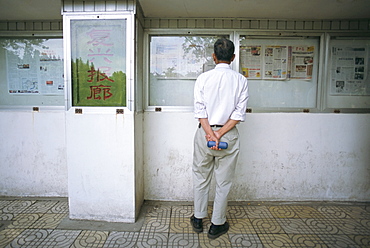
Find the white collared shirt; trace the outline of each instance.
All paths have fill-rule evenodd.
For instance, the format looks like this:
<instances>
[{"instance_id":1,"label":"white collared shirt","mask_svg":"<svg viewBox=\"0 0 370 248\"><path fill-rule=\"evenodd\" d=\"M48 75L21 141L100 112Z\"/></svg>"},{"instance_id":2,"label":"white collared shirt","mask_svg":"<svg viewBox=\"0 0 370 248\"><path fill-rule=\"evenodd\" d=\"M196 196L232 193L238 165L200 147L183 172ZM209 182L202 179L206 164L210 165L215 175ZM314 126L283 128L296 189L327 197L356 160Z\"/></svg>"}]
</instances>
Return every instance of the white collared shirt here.
<instances>
[{"instance_id":1,"label":"white collared shirt","mask_svg":"<svg viewBox=\"0 0 370 248\"><path fill-rule=\"evenodd\" d=\"M210 125L223 125L230 119L235 120L244 121L246 113L247 103L249 97L248 92L248 86L247 79L241 74L231 69L230 65L225 63L219 63L214 69L201 74L196 81L194 89L194 110L195 118L208 118Z\"/></svg>"}]
</instances>

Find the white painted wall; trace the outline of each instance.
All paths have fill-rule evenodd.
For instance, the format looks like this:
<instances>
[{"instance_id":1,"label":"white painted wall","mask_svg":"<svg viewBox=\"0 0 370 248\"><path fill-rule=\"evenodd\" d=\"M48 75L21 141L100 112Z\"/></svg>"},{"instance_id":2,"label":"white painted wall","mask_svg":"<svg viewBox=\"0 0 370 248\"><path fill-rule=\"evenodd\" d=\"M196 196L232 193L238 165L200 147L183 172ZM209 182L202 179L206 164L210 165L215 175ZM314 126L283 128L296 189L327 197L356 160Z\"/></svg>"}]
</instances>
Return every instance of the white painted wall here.
<instances>
[{"instance_id":1,"label":"white painted wall","mask_svg":"<svg viewBox=\"0 0 370 248\"><path fill-rule=\"evenodd\" d=\"M65 137L65 112L63 107L61 110L46 110L40 107L40 112L32 112L31 106L26 110L0 110L0 195L5 196L42 196L65 197L68 195L67 178L66 144Z\"/></svg>"},{"instance_id":2,"label":"white painted wall","mask_svg":"<svg viewBox=\"0 0 370 248\"><path fill-rule=\"evenodd\" d=\"M118 115L111 113L98 116L85 113L79 116L68 112L77 128L67 132L70 142L66 143L65 121L66 112L62 111L44 111L39 112L25 111L0 111L0 166L0 195L9 196L72 196L71 209L72 213L80 211L90 218L96 218L88 214L107 212L111 213L110 218L117 220L132 219L135 214L135 201L137 206L142 198L142 183L144 182L144 198L150 200L192 200L191 164L192 160L192 141L197 122L193 117L192 113L146 112L135 117L135 124L143 125L144 133L140 129L136 129L135 138L144 140L143 147L136 141L135 154L133 150L133 132L127 131L134 126L132 114ZM246 122L239 125L242 149L237 169L234 187L230 196L230 200L283 200L321 200L370 201L370 114L259 113L259 114L248 114ZM67 146L69 154L70 183L68 193L67 162ZM120 216L119 208L129 210L130 216ZM106 204L115 199L118 208ZM136 170L133 169L134 155L137 163ZM144 175L140 165L140 161L144 161ZM108 123L112 128L104 128ZM100 146L92 146L93 141ZM76 158L76 162L71 160L71 156ZM144 149L144 156L139 150Z\"/></svg>"},{"instance_id":3,"label":"white painted wall","mask_svg":"<svg viewBox=\"0 0 370 248\"><path fill-rule=\"evenodd\" d=\"M241 152L236 171L235 183L230 196L230 200L252 201L257 200L286 201L321 200L370 201L370 114L329 114L297 113L260 113L258 114L248 114L246 121L238 126L241 138ZM193 137L197 127L197 122L191 113L146 112L144 121L145 200L193 200L191 170Z\"/></svg>"},{"instance_id":4,"label":"white painted wall","mask_svg":"<svg viewBox=\"0 0 370 248\"><path fill-rule=\"evenodd\" d=\"M135 189L134 126L134 117L133 113L125 109L125 114L115 114L116 108L83 108L83 114L75 114L72 107L66 114L67 152L69 202L70 218L74 219L97 220L116 222L134 222L136 217L135 206Z\"/></svg>"}]
</instances>

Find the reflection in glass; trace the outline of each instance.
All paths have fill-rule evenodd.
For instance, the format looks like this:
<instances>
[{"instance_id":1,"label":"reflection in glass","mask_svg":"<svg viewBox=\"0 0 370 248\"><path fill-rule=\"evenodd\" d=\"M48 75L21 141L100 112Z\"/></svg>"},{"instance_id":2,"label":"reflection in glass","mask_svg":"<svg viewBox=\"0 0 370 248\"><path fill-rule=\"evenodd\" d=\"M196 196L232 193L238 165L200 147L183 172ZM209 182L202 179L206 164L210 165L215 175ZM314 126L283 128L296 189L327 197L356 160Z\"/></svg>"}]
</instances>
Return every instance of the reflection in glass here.
<instances>
[{"instance_id":1,"label":"reflection in glass","mask_svg":"<svg viewBox=\"0 0 370 248\"><path fill-rule=\"evenodd\" d=\"M72 63L71 67L72 71L72 106L126 106L126 20L122 19L118 20L71 20L71 51Z\"/></svg>"},{"instance_id":2,"label":"reflection in glass","mask_svg":"<svg viewBox=\"0 0 370 248\"><path fill-rule=\"evenodd\" d=\"M63 47L61 39L0 39L0 45L5 51L7 80L8 84L7 91L10 94L24 94L31 95L35 94L50 95L64 95L63 66Z\"/></svg>"},{"instance_id":3,"label":"reflection in glass","mask_svg":"<svg viewBox=\"0 0 370 248\"><path fill-rule=\"evenodd\" d=\"M248 36L241 35L239 42L239 72L248 78L249 92L251 97L248 103L249 107L258 109L259 108L283 109L290 108L316 108L317 99L318 79L317 81L319 56L318 50L319 46L319 39L316 37L308 37L300 39L292 38L279 38L275 39L271 38L252 38Z\"/></svg>"},{"instance_id":4,"label":"reflection in glass","mask_svg":"<svg viewBox=\"0 0 370 248\"><path fill-rule=\"evenodd\" d=\"M215 65L212 56L214 42L222 36L151 36L150 43L150 67L149 90L149 106L193 106L193 89L196 78L203 72L213 69Z\"/></svg>"}]
</instances>

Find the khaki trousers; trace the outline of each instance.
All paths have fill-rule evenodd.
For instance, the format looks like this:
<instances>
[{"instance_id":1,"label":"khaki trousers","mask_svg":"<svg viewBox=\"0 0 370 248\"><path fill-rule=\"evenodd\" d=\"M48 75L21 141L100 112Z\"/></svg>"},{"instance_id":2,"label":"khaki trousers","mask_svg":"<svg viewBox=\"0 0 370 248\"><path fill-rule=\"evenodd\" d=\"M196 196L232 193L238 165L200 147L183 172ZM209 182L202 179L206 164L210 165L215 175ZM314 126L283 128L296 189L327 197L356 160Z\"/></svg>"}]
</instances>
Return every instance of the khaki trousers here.
<instances>
[{"instance_id":1,"label":"khaki trousers","mask_svg":"<svg viewBox=\"0 0 370 248\"><path fill-rule=\"evenodd\" d=\"M231 188L239 152L239 134L237 128L235 126L219 140L228 143L228 148L223 150L212 150L207 147L207 142L205 138L205 133L203 128L198 128L195 135L194 142L193 167L194 199L194 214L196 218L203 218L207 217L207 210L210 186L213 174L214 174L216 187L215 192L215 196L211 221L214 225L221 225L225 223L226 219L227 200L229 192ZM214 130L220 129L215 126Z\"/></svg>"}]
</instances>

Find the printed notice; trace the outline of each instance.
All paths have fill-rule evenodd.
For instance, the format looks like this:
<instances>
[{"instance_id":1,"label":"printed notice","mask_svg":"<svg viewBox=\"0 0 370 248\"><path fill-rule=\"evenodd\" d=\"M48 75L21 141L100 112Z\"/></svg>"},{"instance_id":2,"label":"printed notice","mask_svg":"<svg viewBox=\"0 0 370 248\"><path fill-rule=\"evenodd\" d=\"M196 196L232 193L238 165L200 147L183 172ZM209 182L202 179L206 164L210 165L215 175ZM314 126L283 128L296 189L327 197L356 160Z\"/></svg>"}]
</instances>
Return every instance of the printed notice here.
<instances>
[{"instance_id":1,"label":"printed notice","mask_svg":"<svg viewBox=\"0 0 370 248\"><path fill-rule=\"evenodd\" d=\"M5 46L6 52L8 87L9 94L30 94L53 95L60 95L64 94L63 65L63 44L61 39L43 40L33 40L29 39L25 40L13 41L13 44L9 44Z\"/></svg>"},{"instance_id":2,"label":"printed notice","mask_svg":"<svg viewBox=\"0 0 370 248\"><path fill-rule=\"evenodd\" d=\"M288 55L288 51L287 46L266 46L265 48L264 61L264 79L280 79L282 80L287 78L287 69Z\"/></svg>"},{"instance_id":3,"label":"printed notice","mask_svg":"<svg viewBox=\"0 0 370 248\"><path fill-rule=\"evenodd\" d=\"M252 79L261 79L262 64L261 47L262 46L241 46L240 49L240 61L241 65L242 73L245 77Z\"/></svg>"},{"instance_id":4,"label":"printed notice","mask_svg":"<svg viewBox=\"0 0 370 248\"><path fill-rule=\"evenodd\" d=\"M369 95L370 83L366 76L368 71L368 49L366 46L360 47L356 47L339 46L335 47L332 47L331 52L332 59L331 70L331 89L330 93L333 95Z\"/></svg>"},{"instance_id":5,"label":"printed notice","mask_svg":"<svg viewBox=\"0 0 370 248\"><path fill-rule=\"evenodd\" d=\"M291 53L290 51L291 55L290 57L292 66L290 78L303 79L312 79L313 66L314 60L314 46L292 46L291 48L290 46Z\"/></svg>"}]
</instances>

